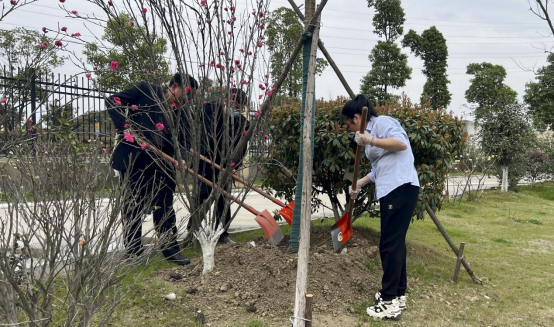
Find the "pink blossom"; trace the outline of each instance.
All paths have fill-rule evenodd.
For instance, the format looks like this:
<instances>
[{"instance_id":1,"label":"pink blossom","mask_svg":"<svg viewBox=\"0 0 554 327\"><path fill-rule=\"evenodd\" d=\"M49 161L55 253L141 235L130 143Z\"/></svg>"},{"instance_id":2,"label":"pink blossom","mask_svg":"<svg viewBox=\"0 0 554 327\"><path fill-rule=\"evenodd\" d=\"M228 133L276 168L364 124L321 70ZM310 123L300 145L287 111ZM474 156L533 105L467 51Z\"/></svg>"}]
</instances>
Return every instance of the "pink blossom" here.
<instances>
[{"instance_id":1,"label":"pink blossom","mask_svg":"<svg viewBox=\"0 0 554 327\"><path fill-rule=\"evenodd\" d=\"M108 4L111 6L113 6L113 2L112 1L108 1Z\"/></svg>"},{"instance_id":2,"label":"pink blossom","mask_svg":"<svg viewBox=\"0 0 554 327\"><path fill-rule=\"evenodd\" d=\"M216 68L220 68L221 66L222 65L218 63L217 65L216 63Z\"/></svg>"},{"instance_id":3,"label":"pink blossom","mask_svg":"<svg viewBox=\"0 0 554 327\"><path fill-rule=\"evenodd\" d=\"M130 21L129 23L132 28L135 24L135 22L134 21Z\"/></svg>"},{"instance_id":4,"label":"pink blossom","mask_svg":"<svg viewBox=\"0 0 554 327\"><path fill-rule=\"evenodd\" d=\"M260 130L259 133L260 135L263 134L263 130Z\"/></svg>"},{"instance_id":5,"label":"pink blossom","mask_svg":"<svg viewBox=\"0 0 554 327\"><path fill-rule=\"evenodd\" d=\"M262 91L266 89L265 88L263 84L259 84L259 87Z\"/></svg>"},{"instance_id":6,"label":"pink blossom","mask_svg":"<svg viewBox=\"0 0 554 327\"><path fill-rule=\"evenodd\" d=\"M268 78L268 75L266 74L263 76L266 78Z\"/></svg>"},{"instance_id":7,"label":"pink blossom","mask_svg":"<svg viewBox=\"0 0 554 327\"><path fill-rule=\"evenodd\" d=\"M190 92L191 91L191 87L189 86L188 85L185 89L186 92Z\"/></svg>"},{"instance_id":8,"label":"pink blossom","mask_svg":"<svg viewBox=\"0 0 554 327\"><path fill-rule=\"evenodd\" d=\"M233 161L231 164L231 167L234 167L235 165L235 163Z\"/></svg>"},{"instance_id":9,"label":"pink blossom","mask_svg":"<svg viewBox=\"0 0 554 327\"><path fill-rule=\"evenodd\" d=\"M212 21L210 19L206 19L206 23L210 23Z\"/></svg>"},{"instance_id":10,"label":"pink blossom","mask_svg":"<svg viewBox=\"0 0 554 327\"><path fill-rule=\"evenodd\" d=\"M235 11L237 9L233 6L231 6L230 9L231 11Z\"/></svg>"},{"instance_id":11,"label":"pink blossom","mask_svg":"<svg viewBox=\"0 0 554 327\"><path fill-rule=\"evenodd\" d=\"M203 105L206 105L208 102L207 101L203 101Z\"/></svg>"},{"instance_id":12,"label":"pink blossom","mask_svg":"<svg viewBox=\"0 0 554 327\"><path fill-rule=\"evenodd\" d=\"M63 46L63 44L60 40L56 40L55 43L55 45L59 47Z\"/></svg>"},{"instance_id":13,"label":"pink blossom","mask_svg":"<svg viewBox=\"0 0 554 327\"><path fill-rule=\"evenodd\" d=\"M226 52L222 51L221 50L220 55L225 55L225 53Z\"/></svg>"},{"instance_id":14,"label":"pink blossom","mask_svg":"<svg viewBox=\"0 0 554 327\"><path fill-rule=\"evenodd\" d=\"M252 15L256 15L256 11L254 11L253 10Z\"/></svg>"},{"instance_id":15,"label":"pink blossom","mask_svg":"<svg viewBox=\"0 0 554 327\"><path fill-rule=\"evenodd\" d=\"M237 18L234 16L232 18L233 21L236 21Z\"/></svg>"},{"instance_id":16,"label":"pink blossom","mask_svg":"<svg viewBox=\"0 0 554 327\"><path fill-rule=\"evenodd\" d=\"M241 49L238 50L242 53L243 51L244 53L244 49L241 48Z\"/></svg>"},{"instance_id":17,"label":"pink blossom","mask_svg":"<svg viewBox=\"0 0 554 327\"><path fill-rule=\"evenodd\" d=\"M235 101L234 100L230 100L230 103L234 103Z\"/></svg>"},{"instance_id":18,"label":"pink blossom","mask_svg":"<svg viewBox=\"0 0 554 327\"><path fill-rule=\"evenodd\" d=\"M42 30L45 34L46 33L48 32L48 29L45 27L43 27Z\"/></svg>"},{"instance_id":19,"label":"pink blossom","mask_svg":"<svg viewBox=\"0 0 554 327\"><path fill-rule=\"evenodd\" d=\"M129 129L130 127L130 125L128 124L124 124L124 129Z\"/></svg>"},{"instance_id":20,"label":"pink blossom","mask_svg":"<svg viewBox=\"0 0 554 327\"><path fill-rule=\"evenodd\" d=\"M33 119L31 117L30 119L29 117L28 122L32 124L33 123Z\"/></svg>"},{"instance_id":21,"label":"pink blossom","mask_svg":"<svg viewBox=\"0 0 554 327\"><path fill-rule=\"evenodd\" d=\"M265 139L268 139L270 137L267 135L268 134L264 135Z\"/></svg>"},{"instance_id":22,"label":"pink blossom","mask_svg":"<svg viewBox=\"0 0 554 327\"><path fill-rule=\"evenodd\" d=\"M230 31L228 31L228 34L231 35L233 33Z\"/></svg>"},{"instance_id":23,"label":"pink blossom","mask_svg":"<svg viewBox=\"0 0 554 327\"><path fill-rule=\"evenodd\" d=\"M134 111L138 110L138 106L137 105L133 105L132 104L131 109Z\"/></svg>"},{"instance_id":24,"label":"pink blossom","mask_svg":"<svg viewBox=\"0 0 554 327\"><path fill-rule=\"evenodd\" d=\"M147 147L147 144L144 142L141 143L141 148L144 149Z\"/></svg>"},{"instance_id":25,"label":"pink blossom","mask_svg":"<svg viewBox=\"0 0 554 327\"><path fill-rule=\"evenodd\" d=\"M66 0L59 0L61 4L62 3L65 3Z\"/></svg>"},{"instance_id":26,"label":"pink blossom","mask_svg":"<svg viewBox=\"0 0 554 327\"><path fill-rule=\"evenodd\" d=\"M118 62L116 61L112 61L110 65L110 69L113 71L117 70L118 68Z\"/></svg>"},{"instance_id":27,"label":"pink blossom","mask_svg":"<svg viewBox=\"0 0 554 327\"><path fill-rule=\"evenodd\" d=\"M270 49L274 49L274 45L270 45Z\"/></svg>"},{"instance_id":28,"label":"pink blossom","mask_svg":"<svg viewBox=\"0 0 554 327\"><path fill-rule=\"evenodd\" d=\"M199 21L197 23L199 26L203 24L201 23L203 22Z\"/></svg>"},{"instance_id":29,"label":"pink blossom","mask_svg":"<svg viewBox=\"0 0 554 327\"><path fill-rule=\"evenodd\" d=\"M108 153L108 150L106 148L102 148L102 149L104 153ZM62 1L62 0L59 1L64 2L65 0Z\"/></svg>"},{"instance_id":30,"label":"pink blossom","mask_svg":"<svg viewBox=\"0 0 554 327\"><path fill-rule=\"evenodd\" d=\"M222 65L220 68L223 72L225 70L225 66Z\"/></svg>"},{"instance_id":31,"label":"pink blossom","mask_svg":"<svg viewBox=\"0 0 554 327\"><path fill-rule=\"evenodd\" d=\"M250 51L249 50L248 55L252 55L252 52Z\"/></svg>"},{"instance_id":32,"label":"pink blossom","mask_svg":"<svg viewBox=\"0 0 554 327\"><path fill-rule=\"evenodd\" d=\"M91 78L91 74L89 73L87 73L85 74L86 78L90 79Z\"/></svg>"},{"instance_id":33,"label":"pink blossom","mask_svg":"<svg viewBox=\"0 0 554 327\"><path fill-rule=\"evenodd\" d=\"M164 129L164 125L161 123L157 123L156 126L157 129L161 131L162 130Z\"/></svg>"},{"instance_id":34,"label":"pink blossom","mask_svg":"<svg viewBox=\"0 0 554 327\"><path fill-rule=\"evenodd\" d=\"M11 0L10 2L14 7L17 3L17 1L15 0Z\"/></svg>"},{"instance_id":35,"label":"pink blossom","mask_svg":"<svg viewBox=\"0 0 554 327\"><path fill-rule=\"evenodd\" d=\"M113 99L116 104L120 106L122 104L120 98L118 97L114 97Z\"/></svg>"},{"instance_id":36,"label":"pink blossom","mask_svg":"<svg viewBox=\"0 0 554 327\"><path fill-rule=\"evenodd\" d=\"M76 10L74 10L70 12L73 14L76 15L78 14L78 11Z\"/></svg>"},{"instance_id":37,"label":"pink blossom","mask_svg":"<svg viewBox=\"0 0 554 327\"><path fill-rule=\"evenodd\" d=\"M249 84L249 82L245 80L242 82L242 84L247 85Z\"/></svg>"},{"instance_id":38,"label":"pink blossom","mask_svg":"<svg viewBox=\"0 0 554 327\"><path fill-rule=\"evenodd\" d=\"M263 30L264 28L264 24L260 24L259 27L259 28Z\"/></svg>"},{"instance_id":39,"label":"pink blossom","mask_svg":"<svg viewBox=\"0 0 554 327\"><path fill-rule=\"evenodd\" d=\"M237 59L233 62L235 62L235 64L239 65L240 64L240 60Z\"/></svg>"},{"instance_id":40,"label":"pink blossom","mask_svg":"<svg viewBox=\"0 0 554 327\"><path fill-rule=\"evenodd\" d=\"M235 68L233 67L231 67L231 73L234 73L235 72Z\"/></svg>"},{"instance_id":41,"label":"pink blossom","mask_svg":"<svg viewBox=\"0 0 554 327\"><path fill-rule=\"evenodd\" d=\"M201 1L200 5L201 3L201 7L202 5L203 7L207 5L207 1Z\"/></svg>"},{"instance_id":42,"label":"pink blossom","mask_svg":"<svg viewBox=\"0 0 554 327\"><path fill-rule=\"evenodd\" d=\"M260 115L260 111L256 111L255 114L256 118L257 117Z\"/></svg>"},{"instance_id":43,"label":"pink blossom","mask_svg":"<svg viewBox=\"0 0 554 327\"><path fill-rule=\"evenodd\" d=\"M66 32L67 31L67 27L63 27L62 26L61 31Z\"/></svg>"},{"instance_id":44,"label":"pink blossom","mask_svg":"<svg viewBox=\"0 0 554 327\"><path fill-rule=\"evenodd\" d=\"M144 14L148 11L146 10L148 9L144 8L140 11Z\"/></svg>"},{"instance_id":45,"label":"pink blossom","mask_svg":"<svg viewBox=\"0 0 554 327\"><path fill-rule=\"evenodd\" d=\"M263 95L259 95L259 99L262 99Z\"/></svg>"},{"instance_id":46,"label":"pink blossom","mask_svg":"<svg viewBox=\"0 0 554 327\"><path fill-rule=\"evenodd\" d=\"M263 34L260 38L261 40L265 40L265 36Z\"/></svg>"},{"instance_id":47,"label":"pink blossom","mask_svg":"<svg viewBox=\"0 0 554 327\"><path fill-rule=\"evenodd\" d=\"M267 96L271 96L272 95L272 91L267 91L266 94Z\"/></svg>"},{"instance_id":48,"label":"pink blossom","mask_svg":"<svg viewBox=\"0 0 554 327\"><path fill-rule=\"evenodd\" d=\"M172 103L171 106L173 109L177 108L177 104L176 103Z\"/></svg>"},{"instance_id":49,"label":"pink blossom","mask_svg":"<svg viewBox=\"0 0 554 327\"><path fill-rule=\"evenodd\" d=\"M260 12L259 15L259 17L264 17L264 13L262 12Z\"/></svg>"},{"instance_id":50,"label":"pink blossom","mask_svg":"<svg viewBox=\"0 0 554 327\"><path fill-rule=\"evenodd\" d=\"M226 11L228 11L228 8L226 7L223 9Z\"/></svg>"},{"instance_id":51,"label":"pink blossom","mask_svg":"<svg viewBox=\"0 0 554 327\"><path fill-rule=\"evenodd\" d=\"M98 70L98 67L96 66L93 67L94 70Z\"/></svg>"},{"instance_id":52,"label":"pink blossom","mask_svg":"<svg viewBox=\"0 0 554 327\"><path fill-rule=\"evenodd\" d=\"M249 132L246 130L245 130L243 131L243 135L245 135Z\"/></svg>"},{"instance_id":53,"label":"pink blossom","mask_svg":"<svg viewBox=\"0 0 554 327\"><path fill-rule=\"evenodd\" d=\"M124 136L125 140L129 142L134 142L134 138L130 133L126 132L125 131Z\"/></svg>"}]
</instances>

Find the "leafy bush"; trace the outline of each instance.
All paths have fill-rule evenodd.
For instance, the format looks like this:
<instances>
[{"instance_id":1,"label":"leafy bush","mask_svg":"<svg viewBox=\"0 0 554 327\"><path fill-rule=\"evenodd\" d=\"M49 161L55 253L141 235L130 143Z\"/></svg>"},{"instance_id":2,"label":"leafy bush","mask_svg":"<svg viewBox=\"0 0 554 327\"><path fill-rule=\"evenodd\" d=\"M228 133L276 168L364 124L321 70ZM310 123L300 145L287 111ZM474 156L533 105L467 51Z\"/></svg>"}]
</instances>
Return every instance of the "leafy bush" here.
<instances>
[{"instance_id":1,"label":"leafy bush","mask_svg":"<svg viewBox=\"0 0 554 327\"><path fill-rule=\"evenodd\" d=\"M440 208L445 181L450 165L461 152L466 139L462 120L443 110L433 110L428 103L421 105L413 105L405 95L400 102L390 102L376 109L380 114L389 115L399 120L409 137L421 186L420 198L416 210L417 219L423 219L425 210L423 199L435 210ZM345 180L345 172L354 164L355 150L354 134L341 122L340 112L347 98L339 98L331 101L317 101L314 131L314 156L312 205L318 205L314 195L325 194L330 197L334 210L343 211L337 196L348 189L350 182ZM287 168L294 177L298 168L298 152L300 148L300 139L301 121L299 116L300 104L294 103L275 108L273 112L271 128L272 143L269 150L268 161L277 161ZM275 190L278 196L293 197L296 180L287 176L277 169L266 169L263 184ZM364 210L368 210L371 203L368 196L374 194L373 187L366 187L358 198L359 214ZM364 157L360 170L360 177L368 173L372 167ZM342 212L335 212L335 217L342 215Z\"/></svg>"}]
</instances>

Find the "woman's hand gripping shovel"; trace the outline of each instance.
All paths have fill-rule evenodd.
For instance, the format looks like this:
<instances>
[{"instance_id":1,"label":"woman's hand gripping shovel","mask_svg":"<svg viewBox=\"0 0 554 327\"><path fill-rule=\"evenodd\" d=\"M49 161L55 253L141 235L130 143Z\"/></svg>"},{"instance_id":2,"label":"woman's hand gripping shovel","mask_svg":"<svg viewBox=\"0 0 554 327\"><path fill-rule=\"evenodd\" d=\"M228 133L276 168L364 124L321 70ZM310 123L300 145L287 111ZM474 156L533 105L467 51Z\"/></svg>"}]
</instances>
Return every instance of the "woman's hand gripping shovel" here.
<instances>
[{"instance_id":1,"label":"woman's hand gripping shovel","mask_svg":"<svg viewBox=\"0 0 554 327\"><path fill-rule=\"evenodd\" d=\"M274 246L278 245L284 237L283 233L280 229L272 215L266 210L260 212L223 190L221 190L222 194L241 206L256 216L255 218L256 222L260 225L266 236L270 244ZM179 162L175 159L153 146L147 144L148 148L155 152L174 164L179 169ZM213 188L219 188L201 175L197 175L198 180ZM189 174L194 175L194 171L188 167L183 162L183 167ZM135 139L142 143L144 142L138 138Z\"/></svg>"},{"instance_id":2,"label":"woman's hand gripping shovel","mask_svg":"<svg viewBox=\"0 0 554 327\"><path fill-rule=\"evenodd\" d=\"M333 245L334 252L338 252L342 246L346 243L353 234L352 225L352 213L354 204L354 200L351 196L348 207L348 210L336 224L331 227L331 234ZM356 182L358 178L360 160L361 158L361 153L364 147L360 145L357 145L352 183L352 189L356 191ZM363 134L367 125L367 118L368 108L363 106L359 133Z\"/></svg>"}]
</instances>

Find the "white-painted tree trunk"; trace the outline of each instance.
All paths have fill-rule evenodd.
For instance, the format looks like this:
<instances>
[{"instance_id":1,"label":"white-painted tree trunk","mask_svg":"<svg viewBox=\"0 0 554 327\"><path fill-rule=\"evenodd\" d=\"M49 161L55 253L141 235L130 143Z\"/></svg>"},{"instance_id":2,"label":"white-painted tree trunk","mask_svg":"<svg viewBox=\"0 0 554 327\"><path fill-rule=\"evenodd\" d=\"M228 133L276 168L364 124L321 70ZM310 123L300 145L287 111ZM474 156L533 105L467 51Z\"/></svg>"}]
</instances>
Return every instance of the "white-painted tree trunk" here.
<instances>
[{"instance_id":1,"label":"white-painted tree trunk","mask_svg":"<svg viewBox=\"0 0 554 327\"><path fill-rule=\"evenodd\" d=\"M217 230L213 230L212 225L207 223L203 220L202 225L199 231L195 232L195 237L199 242L201 246L203 258L203 270L202 274L204 275L214 270L215 264L215 249L220 236L221 236L224 231L223 225L221 222Z\"/></svg>"},{"instance_id":2,"label":"white-painted tree trunk","mask_svg":"<svg viewBox=\"0 0 554 327\"><path fill-rule=\"evenodd\" d=\"M508 192L508 188L509 184L508 179L508 166L502 166L502 179L501 192Z\"/></svg>"}]
</instances>

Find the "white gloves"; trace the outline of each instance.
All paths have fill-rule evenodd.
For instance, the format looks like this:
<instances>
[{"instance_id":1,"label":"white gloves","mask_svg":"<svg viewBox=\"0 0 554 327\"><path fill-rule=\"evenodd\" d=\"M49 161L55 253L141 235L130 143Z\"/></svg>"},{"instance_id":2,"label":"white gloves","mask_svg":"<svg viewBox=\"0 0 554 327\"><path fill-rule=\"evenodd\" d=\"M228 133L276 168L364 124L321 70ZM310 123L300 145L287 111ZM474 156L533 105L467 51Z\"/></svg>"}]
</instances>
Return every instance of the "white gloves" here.
<instances>
[{"instance_id":1,"label":"white gloves","mask_svg":"<svg viewBox=\"0 0 554 327\"><path fill-rule=\"evenodd\" d=\"M366 132L362 134L358 131L357 131L355 135L355 140L358 145L368 145L372 144L373 138L370 134L371 133Z\"/></svg>"},{"instance_id":2,"label":"white gloves","mask_svg":"<svg viewBox=\"0 0 554 327\"><path fill-rule=\"evenodd\" d=\"M352 199L356 199L357 195L360 193L361 189L371 181L369 178L370 177L365 176L364 178L360 179L356 182L356 190L353 190L351 186L350 188L349 191L349 194Z\"/></svg>"}]
</instances>

